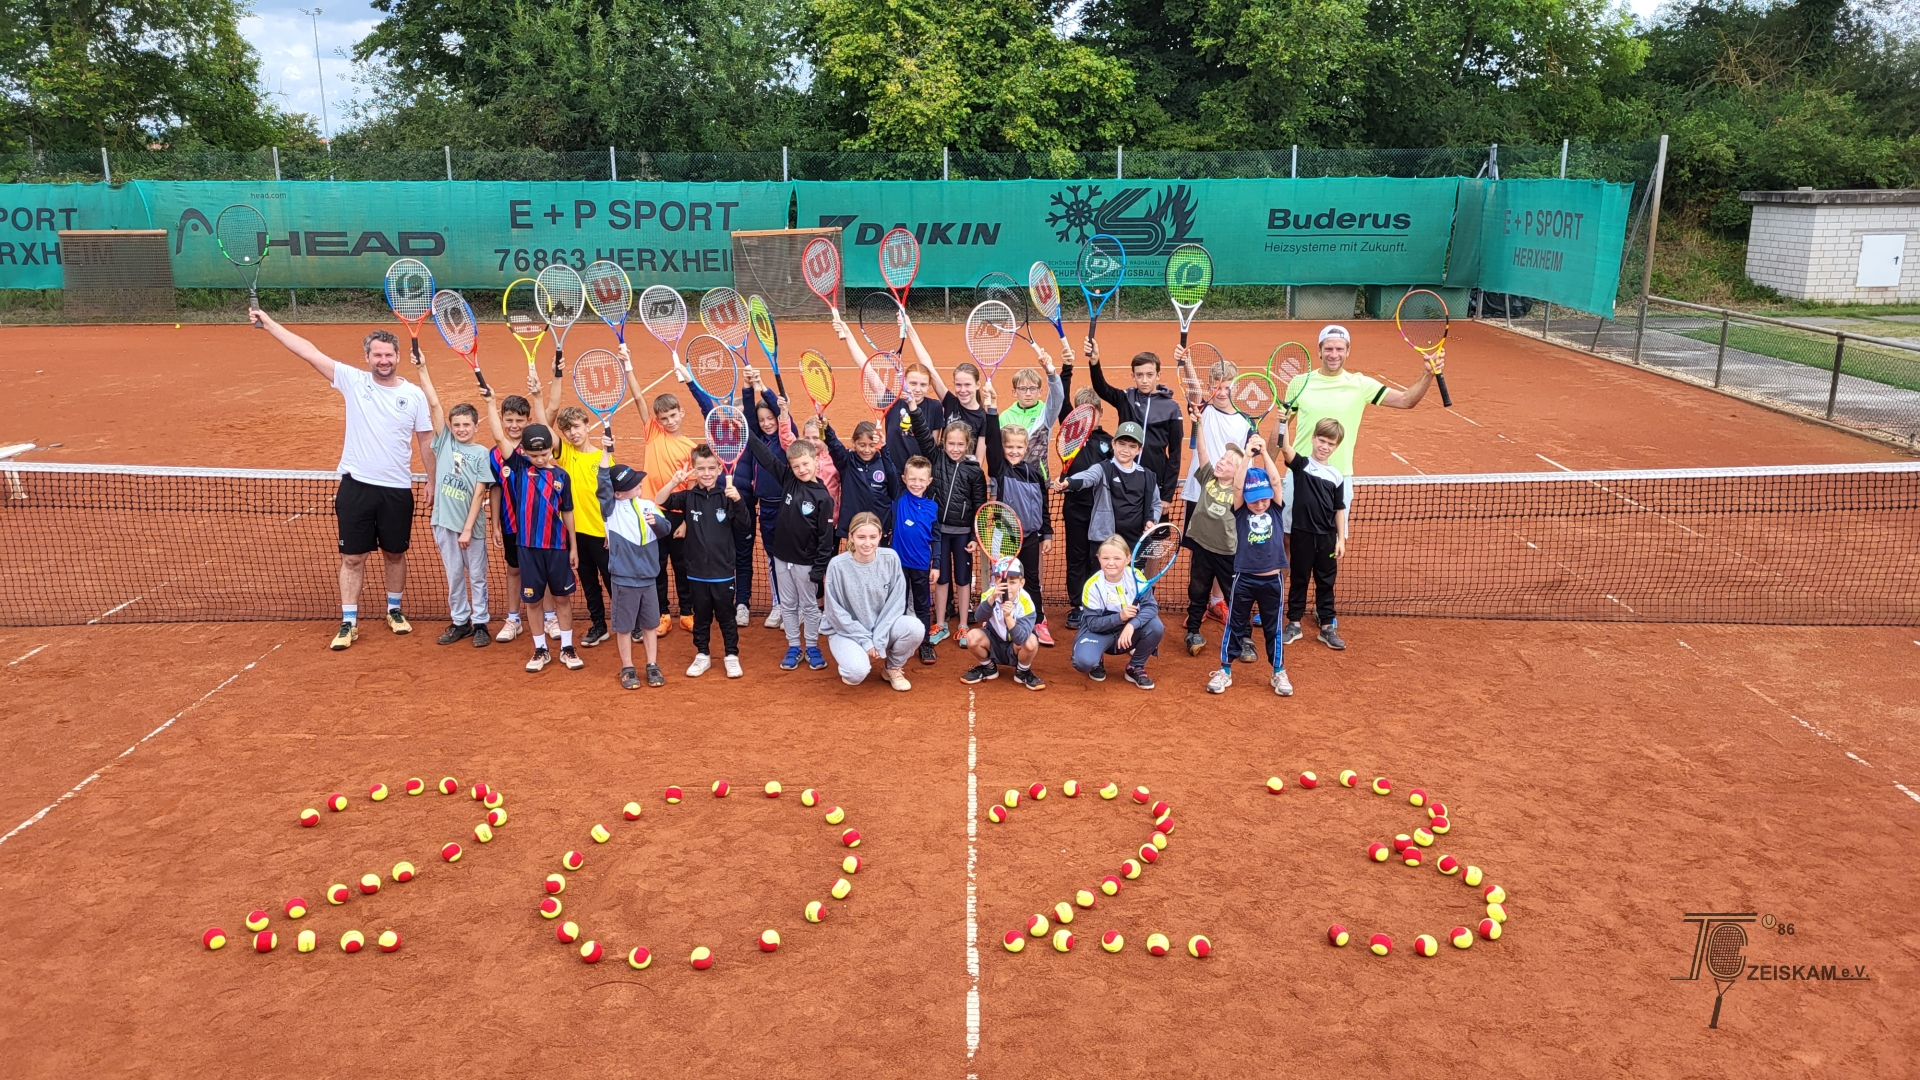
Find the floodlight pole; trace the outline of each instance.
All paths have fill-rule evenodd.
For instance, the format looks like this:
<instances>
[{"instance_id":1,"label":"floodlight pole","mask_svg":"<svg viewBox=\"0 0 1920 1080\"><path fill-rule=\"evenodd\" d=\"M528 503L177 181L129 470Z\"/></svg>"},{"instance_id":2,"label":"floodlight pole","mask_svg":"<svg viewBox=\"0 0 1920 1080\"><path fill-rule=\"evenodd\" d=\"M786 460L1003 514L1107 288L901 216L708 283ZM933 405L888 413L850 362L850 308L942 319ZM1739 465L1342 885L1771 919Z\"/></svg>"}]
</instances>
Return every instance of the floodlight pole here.
<instances>
[{"instance_id":1,"label":"floodlight pole","mask_svg":"<svg viewBox=\"0 0 1920 1080\"><path fill-rule=\"evenodd\" d=\"M1664 134L1660 138L1657 158L1650 195L1649 231L1643 266L1640 298L1633 357L1635 364L1640 363L1648 306L1652 271L1663 186L1664 172L1668 150L1668 135Z\"/></svg>"}]
</instances>

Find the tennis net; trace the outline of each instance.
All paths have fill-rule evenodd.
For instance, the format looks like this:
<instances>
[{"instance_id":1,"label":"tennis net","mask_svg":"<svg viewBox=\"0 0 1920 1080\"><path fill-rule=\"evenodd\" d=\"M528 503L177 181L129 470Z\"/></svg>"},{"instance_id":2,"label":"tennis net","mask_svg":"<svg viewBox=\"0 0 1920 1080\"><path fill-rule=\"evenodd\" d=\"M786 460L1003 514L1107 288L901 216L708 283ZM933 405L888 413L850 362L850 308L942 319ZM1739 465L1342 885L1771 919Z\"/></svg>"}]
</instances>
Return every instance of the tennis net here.
<instances>
[{"instance_id":1,"label":"tennis net","mask_svg":"<svg viewBox=\"0 0 1920 1080\"><path fill-rule=\"evenodd\" d=\"M1341 614L1592 621L1871 625L1920 625L1920 462L1771 468L1361 478L1357 481L1350 548L1340 568L1337 592ZM230 470L5 462L0 510L0 626L329 619L337 615L336 476L330 472ZM445 579L425 513L417 509L409 564L407 613L430 620L447 614ZM1055 501L1055 549L1042 562L1045 600L1057 606L1066 595L1063 514ZM1166 624L1178 623L1187 598L1184 559L1157 585ZM495 618L504 614L504 563L489 531ZM370 559L362 606L378 611L384 586L378 557ZM756 552L753 607L766 605L764 561Z\"/></svg>"}]
</instances>

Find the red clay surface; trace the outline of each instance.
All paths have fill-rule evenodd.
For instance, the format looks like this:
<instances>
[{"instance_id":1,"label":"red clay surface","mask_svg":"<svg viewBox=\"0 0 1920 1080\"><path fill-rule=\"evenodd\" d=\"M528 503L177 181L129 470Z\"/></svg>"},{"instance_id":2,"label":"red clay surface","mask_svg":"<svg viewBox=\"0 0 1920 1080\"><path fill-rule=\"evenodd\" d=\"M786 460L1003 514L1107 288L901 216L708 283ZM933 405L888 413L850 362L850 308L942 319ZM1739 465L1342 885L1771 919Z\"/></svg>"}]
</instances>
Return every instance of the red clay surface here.
<instances>
[{"instance_id":1,"label":"red clay surface","mask_svg":"<svg viewBox=\"0 0 1920 1080\"><path fill-rule=\"evenodd\" d=\"M1152 694L1071 674L1063 648L1042 655L1048 691L1029 695L1004 678L968 692L951 645L906 696L808 671L778 674L775 631L745 631L746 679L686 681L689 634L664 639L665 690L620 692L610 646L587 652L585 672L521 673L525 642L479 651L371 628L349 653L330 654L318 623L0 629L0 724L9 749L0 809L0 1055L13 1075L356 1075L412 1066L447 1073L925 1076L1424 1075L1459 1062L1486 1076L1908 1076L1920 939L1908 896L1920 838L1920 645L1909 630L1556 624L1353 618L1339 655L1306 640L1288 651L1297 697L1277 700L1249 668L1225 698L1203 693L1207 661L1170 648ZM1669 381L1477 327L1462 327L1452 361L1459 409L1370 415L1360 454L1363 471L1520 469L1706 465L1884 459L1885 449ZM171 328L0 332L16 439L68 443L52 459L329 468L339 445L339 408L321 381L250 331L194 331L203 359L167 357L149 340ZM1481 866L1510 894L1504 938L1420 959L1411 940L1482 916L1473 890L1432 870L1367 862L1366 843L1412 829L1423 813L1334 783L1343 767L1424 788L1449 805L1454 828L1432 848ZM1150 818L1132 802L1061 797L1065 778L1148 787L1172 803L1177 826L1163 860L1074 921L1075 951L1002 951L1000 935L1110 873L1146 838ZM1867 981L1738 981L1711 1032L1712 980L1686 981L1699 911L1748 911L1794 924L1792 937L1750 926L1749 965L1865 967ZM502 788L511 817L488 846L471 842L479 810L466 795L366 800L367 784L449 775ZM585 967L534 909L567 848L589 855L561 899L609 958ZM849 899L828 899L844 849L797 795L821 787L865 836ZM322 891L409 859L419 880L330 908ZM1005 789L1041 780L1053 793L996 826L983 813ZM1389 958L1324 943L1332 921L1395 938ZM1211 959L1144 954L1153 931L1213 939ZM270 908L281 947L266 957L245 950L244 915ZM1361 370L1403 378L1412 360L1366 362L1393 331L1361 323ZM403 933L399 953L341 954L341 932ZM338 790L352 807L305 831L294 816ZM978 982L968 972L969 867L977 888ZM121 392L103 402L72 373L110 371ZM357 328L316 327L322 344L352 356ZM1271 327L1206 325L1233 355L1228 330L1266 341ZM1109 348L1147 344L1148 326L1120 324ZM967 998L978 986L979 1045L968 1057ZM719 954L711 972L687 967L695 943ZM297 893L314 911L296 923L277 913ZM217 923L231 944L208 954L199 933ZM656 952L647 972L624 965L634 944ZM786 941L771 957L752 944L770 926ZM468 853L451 867L433 853L456 838ZM1128 939L1117 957L1097 947L1107 928ZM810 898L831 909L819 926L800 918ZM291 947L303 927L321 938L311 956ZM969 841L970 754L980 817ZM704 793L721 776L736 786L724 804ZM689 789L679 808L659 799L668 783ZM646 806L640 823L618 820L629 798Z\"/></svg>"}]
</instances>

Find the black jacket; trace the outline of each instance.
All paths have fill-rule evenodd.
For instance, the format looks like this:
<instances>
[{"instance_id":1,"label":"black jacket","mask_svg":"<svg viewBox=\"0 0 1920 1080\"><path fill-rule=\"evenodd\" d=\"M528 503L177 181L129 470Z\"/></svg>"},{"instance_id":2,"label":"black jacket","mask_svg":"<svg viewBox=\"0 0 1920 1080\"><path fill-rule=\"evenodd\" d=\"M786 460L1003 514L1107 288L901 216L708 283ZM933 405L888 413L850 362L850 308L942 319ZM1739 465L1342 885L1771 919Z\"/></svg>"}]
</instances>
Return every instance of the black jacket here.
<instances>
[{"instance_id":1,"label":"black jacket","mask_svg":"<svg viewBox=\"0 0 1920 1080\"><path fill-rule=\"evenodd\" d=\"M727 499L725 485L717 483L712 489L701 488L697 484L668 495L663 507L675 529L685 523L686 533L682 546L682 556L686 561L686 572L690 578L707 581L734 580L735 533L751 531L754 514L744 496L738 503Z\"/></svg>"},{"instance_id":2,"label":"black jacket","mask_svg":"<svg viewBox=\"0 0 1920 1080\"><path fill-rule=\"evenodd\" d=\"M834 502L828 490L820 480L802 481L795 476L786 460L760 440L750 439L748 445L758 464L778 478L782 489L782 499L775 520L770 552L771 556L786 562L810 567L810 578L817 583L822 582L829 562L837 552L837 539L834 524Z\"/></svg>"},{"instance_id":3,"label":"black jacket","mask_svg":"<svg viewBox=\"0 0 1920 1080\"><path fill-rule=\"evenodd\" d=\"M891 531L893 519L893 503L904 487L899 467L884 446L871 462L863 461L841 442L830 424L823 431L824 440L841 480L842 501L837 517L837 529L844 536L852 517L862 512L871 512L881 518L884 542ZM920 410L910 413L912 428L916 433L925 425Z\"/></svg>"},{"instance_id":4,"label":"black jacket","mask_svg":"<svg viewBox=\"0 0 1920 1080\"><path fill-rule=\"evenodd\" d=\"M1162 502L1170 502L1180 481L1180 456L1184 433L1181 404L1175 400L1172 391L1163 386L1146 395L1134 388L1120 389L1107 383L1100 364L1089 365L1092 384L1100 398L1114 407L1121 423L1132 421L1141 425L1146 434L1141 461L1158 479ZM1076 471L1085 467L1076 462Z\"/></svg>"},{"instance_id":5,"label":"black jacket","mask_svg":"<svg viewBox=\"0 0 1920 1080\"><path fill-rule=\"evenodd\" d=\"M956 462L936 446L935 437L921 425L914 430L925 456L932 462L933 481L928 491L940 507L939 527L950 535L957 532L972 533L974 514L988 499L986 476L975 458L969 455Z\"/></svg>"}]
</instances>

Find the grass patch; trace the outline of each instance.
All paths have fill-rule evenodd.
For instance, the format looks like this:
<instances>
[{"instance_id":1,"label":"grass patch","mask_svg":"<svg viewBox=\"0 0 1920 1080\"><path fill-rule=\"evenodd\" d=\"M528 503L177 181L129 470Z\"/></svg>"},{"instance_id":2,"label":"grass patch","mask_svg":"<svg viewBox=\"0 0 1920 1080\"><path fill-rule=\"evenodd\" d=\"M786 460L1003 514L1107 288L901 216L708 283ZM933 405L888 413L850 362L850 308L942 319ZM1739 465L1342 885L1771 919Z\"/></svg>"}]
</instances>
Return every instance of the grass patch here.
<instances>
[{"instance_id":1,"label":"grass patch","mask_svg":"<svg viewBox=\"0 0 1920 1080\"><path fill-rule=\"evenodd\" d=\"M1825 371L1831 371L1834 346L1833 338L1776 327L1734 324L1728 327L1727 344L1728 348L1771 357ZM1910 391L1920 391L1920 352L1907 352L1849 340L1842 357L1843 374ZM1672 331L1679 335L1717 346L1720 336L1719 326L1710 326L1697 329Z\"/></svg>"}]
</instances>

